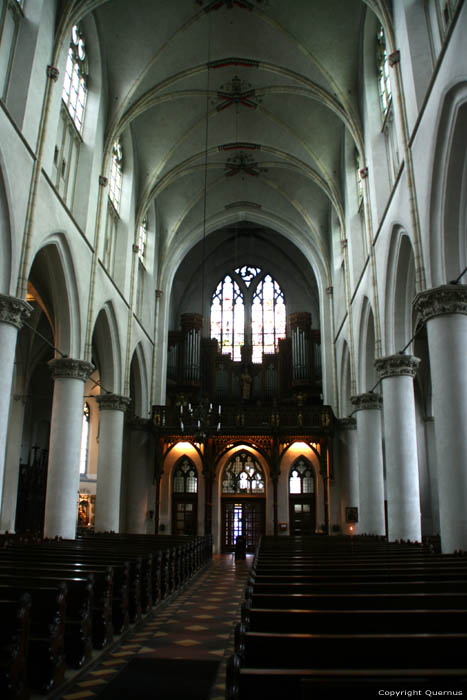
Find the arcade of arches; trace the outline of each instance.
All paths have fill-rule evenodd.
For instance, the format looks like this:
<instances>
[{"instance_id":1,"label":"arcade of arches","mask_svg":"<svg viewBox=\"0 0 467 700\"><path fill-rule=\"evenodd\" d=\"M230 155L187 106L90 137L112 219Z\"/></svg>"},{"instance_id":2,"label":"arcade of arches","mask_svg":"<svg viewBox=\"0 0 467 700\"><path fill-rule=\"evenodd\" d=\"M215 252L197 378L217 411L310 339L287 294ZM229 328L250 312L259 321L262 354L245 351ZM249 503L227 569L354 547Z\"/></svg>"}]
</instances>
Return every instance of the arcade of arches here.
<instances>
[{"instance_id":1,"label":"arcade of arches","mask_svg":"<svg viewBox=\"0 0 467 700\"><path fill-rule=\"evenodd\" d=\"M252 550L260 534L367 533L414 541L440 534L442 551L467 550L467 160L467 8L463 0L159 0L65 0L0 0L0 530L74 538L79 529L139 533L213 534L214 551L231 551L239 534Z\"/></svg>"}]
</instances>

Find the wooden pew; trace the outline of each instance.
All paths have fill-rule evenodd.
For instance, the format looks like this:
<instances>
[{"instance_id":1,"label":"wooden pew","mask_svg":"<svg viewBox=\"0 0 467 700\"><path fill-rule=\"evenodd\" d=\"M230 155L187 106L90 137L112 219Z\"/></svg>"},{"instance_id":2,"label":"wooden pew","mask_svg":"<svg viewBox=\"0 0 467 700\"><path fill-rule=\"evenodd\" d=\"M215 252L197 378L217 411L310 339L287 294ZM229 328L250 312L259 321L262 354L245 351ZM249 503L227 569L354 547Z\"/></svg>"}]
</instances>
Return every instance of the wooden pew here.
<instances>
[{"instance_id":1,"label":"wooden pew","mask_svg":"<svg viewBox=\"0 0 467 700\"><path fill-rule=\"evenodd\" d=\"M31 595L23 594L13 601L0 599L0 616L1 620L0 631L0 696L5 700L28 700L30 694L27 676L27 665L30 609L31 605Z\"/></svg>"},{"instance_id":2,"label":"wooden pew","mask_svg":"<svg viewBox=\"0 0 467 700\"><path fill-rule=\"evenodd\" d=\"M33 585L29 582L27 591L0 584L0 599L15 601L23 592L27 592L31 595L30 628L28 642L28 682L31 689L42 694L52 691L63 682L65 670L65 621L67 597L67 591L66 584L60 582L57 586Z\"/></svg>"}]
</instances>

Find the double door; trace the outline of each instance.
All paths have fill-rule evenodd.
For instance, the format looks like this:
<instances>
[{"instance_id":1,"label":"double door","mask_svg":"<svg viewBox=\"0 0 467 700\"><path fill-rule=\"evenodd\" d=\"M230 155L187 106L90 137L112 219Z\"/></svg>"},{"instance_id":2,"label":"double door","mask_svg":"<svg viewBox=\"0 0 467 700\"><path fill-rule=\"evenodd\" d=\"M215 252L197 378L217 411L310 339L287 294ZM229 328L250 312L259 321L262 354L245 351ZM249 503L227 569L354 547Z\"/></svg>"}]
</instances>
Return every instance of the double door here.
<instances>
[{"instance_id":1,"label":"double door","mask_svg":"<svg viewBox=\"0 0 467 700\"><path fill-rule=\"evenodd\" d=\"M258 542L259 538L265 531L265 498L256 498L242 499L237 498L231 499L223 498L222 505L222 520L223 524L222 541L222 551L228 552L234 550L237 536L242 536L246 538L247 551L254 551Z\"/></svg>"}]
</instances>

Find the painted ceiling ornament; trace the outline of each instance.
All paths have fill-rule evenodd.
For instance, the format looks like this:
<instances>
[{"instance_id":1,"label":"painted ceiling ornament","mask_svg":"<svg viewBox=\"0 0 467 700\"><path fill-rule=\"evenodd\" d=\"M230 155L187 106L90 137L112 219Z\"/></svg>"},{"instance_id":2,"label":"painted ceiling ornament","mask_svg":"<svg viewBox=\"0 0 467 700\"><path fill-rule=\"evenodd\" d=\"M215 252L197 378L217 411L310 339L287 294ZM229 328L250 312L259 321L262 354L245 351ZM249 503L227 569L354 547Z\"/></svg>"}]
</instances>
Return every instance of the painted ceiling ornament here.
<instances>
[{"instance_id":1,"label":"painted ceiling ornament","mask_svg":"<svg viewBox=\"0 0 467 700\"><path fill-rule=\"evenodd\" d=\"M256 3L248 0L207 0L207 2L204 0L196 0L198 5L203 6L204 12L208 13L208 12L219 9L224 6L229 9L233 9L235 7L239 7L242 9L253 10L257 2L259 4L264 0L256 0Z\"/></svg>"},{"instance_id":2,"label":"painted ceiling ornament","mask_svg":"<svg viewBox=\"0 0 467 700\"><path fill-rule=\"evenodd\" d=\"M256 177L262 173L267 172L267 168L262 167L255 161L251 155L243 152L242 152L227 159L225 167L225 174L229 177L239 174L245 174Z\"/></svg>"},{"instance_id":3,"label":"painted ceiling ornament","mask_svg":"<svg viewBox=\"0 0 467 700\"><path fill-rule=\"evenodd\" d=\"M238 76L234 76L230 82L220 86L216 96L220 100L215 109L219 112L233 105L243 105L251 109L256 109L261 100L257 98L255 91L251 84L241 80Z\"/></svg>"}]
</instances>

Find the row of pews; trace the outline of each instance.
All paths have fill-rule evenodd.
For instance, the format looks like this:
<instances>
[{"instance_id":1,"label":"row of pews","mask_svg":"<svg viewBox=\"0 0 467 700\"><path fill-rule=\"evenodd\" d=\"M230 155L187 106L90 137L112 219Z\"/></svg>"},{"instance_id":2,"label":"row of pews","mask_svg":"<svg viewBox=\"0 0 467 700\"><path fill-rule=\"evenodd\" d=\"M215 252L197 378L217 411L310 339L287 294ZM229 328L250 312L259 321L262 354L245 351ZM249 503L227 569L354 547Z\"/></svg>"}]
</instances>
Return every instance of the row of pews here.
<instances>
[{"instance_id":1,"label":"row of pews","mask_svg":"<svg viewBox=\"0 0 467 700\"><path fill-rule=\"evenodd\" d=\"M451 691L455 695L467 694L467 556L437 554L431 546L414 543L389 543L381 538L360 536L310 537L263 537L256 552L242 608L241 622L235 629L235 653L228 661L226 691L227 700L255 700L262 696L269 700L335 698L345 692L363 698L416 689L425 695L425 690Z\"/></svg>"},{"instance_id":2,"label":"row of pews","mask_svg":"<svg viewBox=\"0 0 467 700\"><path fill-rule=\"evenodd\" d=\"M0 695L5 700L27 700L32 692L45 694L56 689L64 682L66 669L79 669L89 662L95 650L105 650L114 640L114 636L123 634L162 601L185 585L212 557L212 536L192 537L137 535L122 535L104 533L74 540L37 540L32 542L10 535L0 536Z\"/></svg>"}]
</instances>

